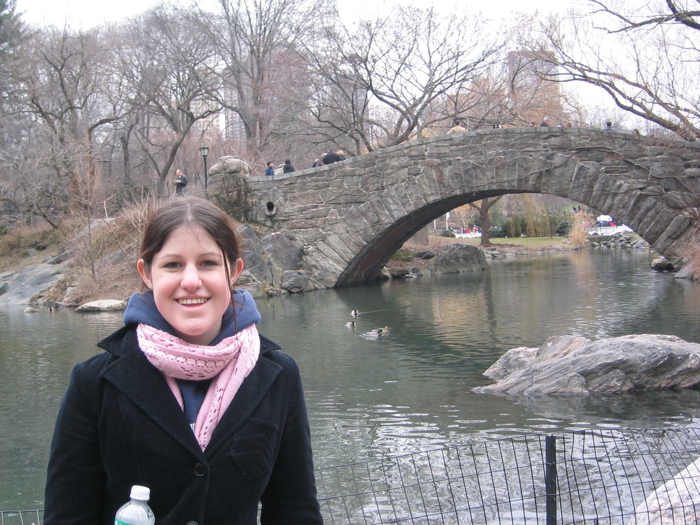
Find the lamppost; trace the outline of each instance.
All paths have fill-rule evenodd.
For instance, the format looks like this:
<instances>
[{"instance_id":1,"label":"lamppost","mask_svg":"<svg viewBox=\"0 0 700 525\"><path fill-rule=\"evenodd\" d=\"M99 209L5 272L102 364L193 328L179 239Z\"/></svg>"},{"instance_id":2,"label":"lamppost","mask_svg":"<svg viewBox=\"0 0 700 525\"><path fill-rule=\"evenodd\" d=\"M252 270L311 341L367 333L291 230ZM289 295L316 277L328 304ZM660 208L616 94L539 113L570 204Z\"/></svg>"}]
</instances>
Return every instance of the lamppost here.
<instances>
[{"instance_id":1,"label":"lamppost","mask_svg":"<svg viewBox=\"0 0 700 525\"><path fill-rule=\"evenodd\" d=\"M202 145L199 149L201 154L203 158L204 168L204 169L205 192L208 188L208 179L207 162L207 158L209 151L209 147L204 145Z\"/></svg>"}]
</instances>

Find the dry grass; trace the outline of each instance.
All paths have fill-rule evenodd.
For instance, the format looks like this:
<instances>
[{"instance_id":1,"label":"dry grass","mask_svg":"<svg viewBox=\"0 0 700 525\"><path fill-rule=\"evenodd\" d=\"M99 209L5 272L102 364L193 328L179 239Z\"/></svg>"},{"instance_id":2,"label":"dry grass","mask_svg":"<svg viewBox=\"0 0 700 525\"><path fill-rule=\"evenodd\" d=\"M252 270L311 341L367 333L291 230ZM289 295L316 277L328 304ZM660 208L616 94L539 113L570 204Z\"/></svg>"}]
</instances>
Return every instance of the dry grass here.
<instances>
[{"instance_id":1,"label":"dry grass","mask_svg":"<svg viewBox=\"0 0 700 525\"><path fill-rule=\"evenodd\" d=\"M569 237L569 238L574 245L584 247L587 243L588 233L584 225L591 225L595 222L595 218L593 214L582 210L573 215L573 222Z\"/></svg>"},{"instance_id":2,"label":"dry grass","mask_svg":"<svg viewBox=\"0 0 700 525\"><path fill-rule=\"evenodd\" d=\"M55 253L58 245L65 241L71 229L71 224L59 231L51 228L47 223L36 226L19 226L0 236L0 272L18 271L30 265L35 264ZM35 250L36 254L32 255Z\"/></svg>"},{"instance_id":3,"label":"dry grass","mask_svg":"<svg viewBox=\"0 0 700 525\"><path fill-rule=\"evenodd\" d=\"M47 235L43 230L34 231L16 230L0 237L0 269L13 270L37 263L64 248L71 256L71 265L67 275L39 297L35 297L32 301L47 301L75 305L91 300L108 298L115 299L124 299L141 288L141 281L135 268L145 225L158 204L152 199L143 203L131 205L118 216L108 220L103 219L90 221L84 217L77 217L64 221L61 234L53 233L54 238L47 249L34 257L27 257L27 249L36 243L36 239Z\"/></svg>"},{"instance_id":4,"label":"dry grass","mask_svg":"<svg viewBox=\"0 0 700 525\"><path fill-rule=\"evenodd\" d=\"M151 199L141 203L133 204L123 210L118 217L101 223L95 228L92 236L88 237L83 236L79 254L75 259L73 279L76 285L69 299L71 303L78 304L90 300L106 298L125 299L132 293L141 289L141 280L135 267L139 254L140 244L147 223L159 204L156 200Z\"/></svg>"},{"instance_id":5,"label":"dry grass","mask_svg":"<svg viewBox=\"0 0 700 525\"><path fill-rule=\"evenodd\" d=\"M522 237L518 238L491 238L490 243L496 246L500 245L505 246L520 246L528 248L538 248L560 246L567 239L564 237ZM480 239L464 239L472 244L479 245L480 243Z\"/></svg>"}]
</instances>

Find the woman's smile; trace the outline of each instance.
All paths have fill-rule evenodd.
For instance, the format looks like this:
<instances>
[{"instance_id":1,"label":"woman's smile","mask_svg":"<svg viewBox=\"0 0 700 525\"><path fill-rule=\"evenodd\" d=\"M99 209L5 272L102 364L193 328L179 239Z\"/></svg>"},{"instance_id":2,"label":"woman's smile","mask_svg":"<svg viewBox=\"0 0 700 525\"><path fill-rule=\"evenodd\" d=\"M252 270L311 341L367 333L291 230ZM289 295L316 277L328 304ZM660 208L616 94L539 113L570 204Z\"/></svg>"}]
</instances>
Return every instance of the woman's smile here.
<instances>
[{"instance_id":1,"label":"woman's smile","mask_svg":"<svg viewBox=\"0 0 700 525\"><path fill-rule=\"evenodd\" d=\"M206 298L186 298L184 299L178 299L176 300L179 304L184 305L198 305L206 303L209 300Z\"/></svg>"}]
</instances>

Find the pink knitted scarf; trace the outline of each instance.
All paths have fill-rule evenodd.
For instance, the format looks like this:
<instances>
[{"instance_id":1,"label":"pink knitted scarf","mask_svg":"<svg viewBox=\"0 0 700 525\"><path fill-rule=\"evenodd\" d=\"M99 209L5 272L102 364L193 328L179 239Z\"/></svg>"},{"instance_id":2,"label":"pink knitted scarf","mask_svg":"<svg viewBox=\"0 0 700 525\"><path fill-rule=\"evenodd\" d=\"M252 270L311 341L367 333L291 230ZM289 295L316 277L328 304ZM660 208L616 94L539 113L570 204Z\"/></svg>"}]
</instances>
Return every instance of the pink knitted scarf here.
<instances>
[{"instance_id":1,"label":"pink knitted scarf","mask_svg":"<svg viewBox=\"0 0 700 525\"><path fill-rule=\"evenodd\" d=\"M231 402L243 381L249 374L257 362L260 349L260 339L254 324L223 340L215 346L206 346L190 344L172 335L145 324L139 324L137 328L137 336L140 348L151 363L163 373L167 383L184 411L184 403L180 390L175 379L202 380L213 378L196 419L194 430L196 438L202 450L208 445L213 431Z\"/></svg>"}]
</instances>

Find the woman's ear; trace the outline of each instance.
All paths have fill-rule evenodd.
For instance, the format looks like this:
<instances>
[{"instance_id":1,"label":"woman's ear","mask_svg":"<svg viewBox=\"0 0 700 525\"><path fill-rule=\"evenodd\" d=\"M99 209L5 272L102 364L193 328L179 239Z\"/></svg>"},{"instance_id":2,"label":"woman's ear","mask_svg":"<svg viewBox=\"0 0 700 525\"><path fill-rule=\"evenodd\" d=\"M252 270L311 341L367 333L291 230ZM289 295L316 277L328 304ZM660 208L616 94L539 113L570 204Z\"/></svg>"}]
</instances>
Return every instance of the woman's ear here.
<instances>
[{"instance_id":1,"label":"woman's ear","mask_svg":"<svg viewBox=\"0 0 700 525\"><path fill-rule=\"evenodd\" d=\"M143 259L139 259L137 262L137 269L145 285L150 289L151 287L151 282L150 275L146 268L145 263Z\"/></svg>"},{"instance_id":2,"label":"woman's ear","mask_svg":"<svg viewBox=\"0 0 700 525\"><path fill-rule=\"evenodd\" d=\"M242 259L238 258L232 266L230 274L230 284L232 287L238 279L244 267L244 263Z\"/></svg>"}]
</instances>

